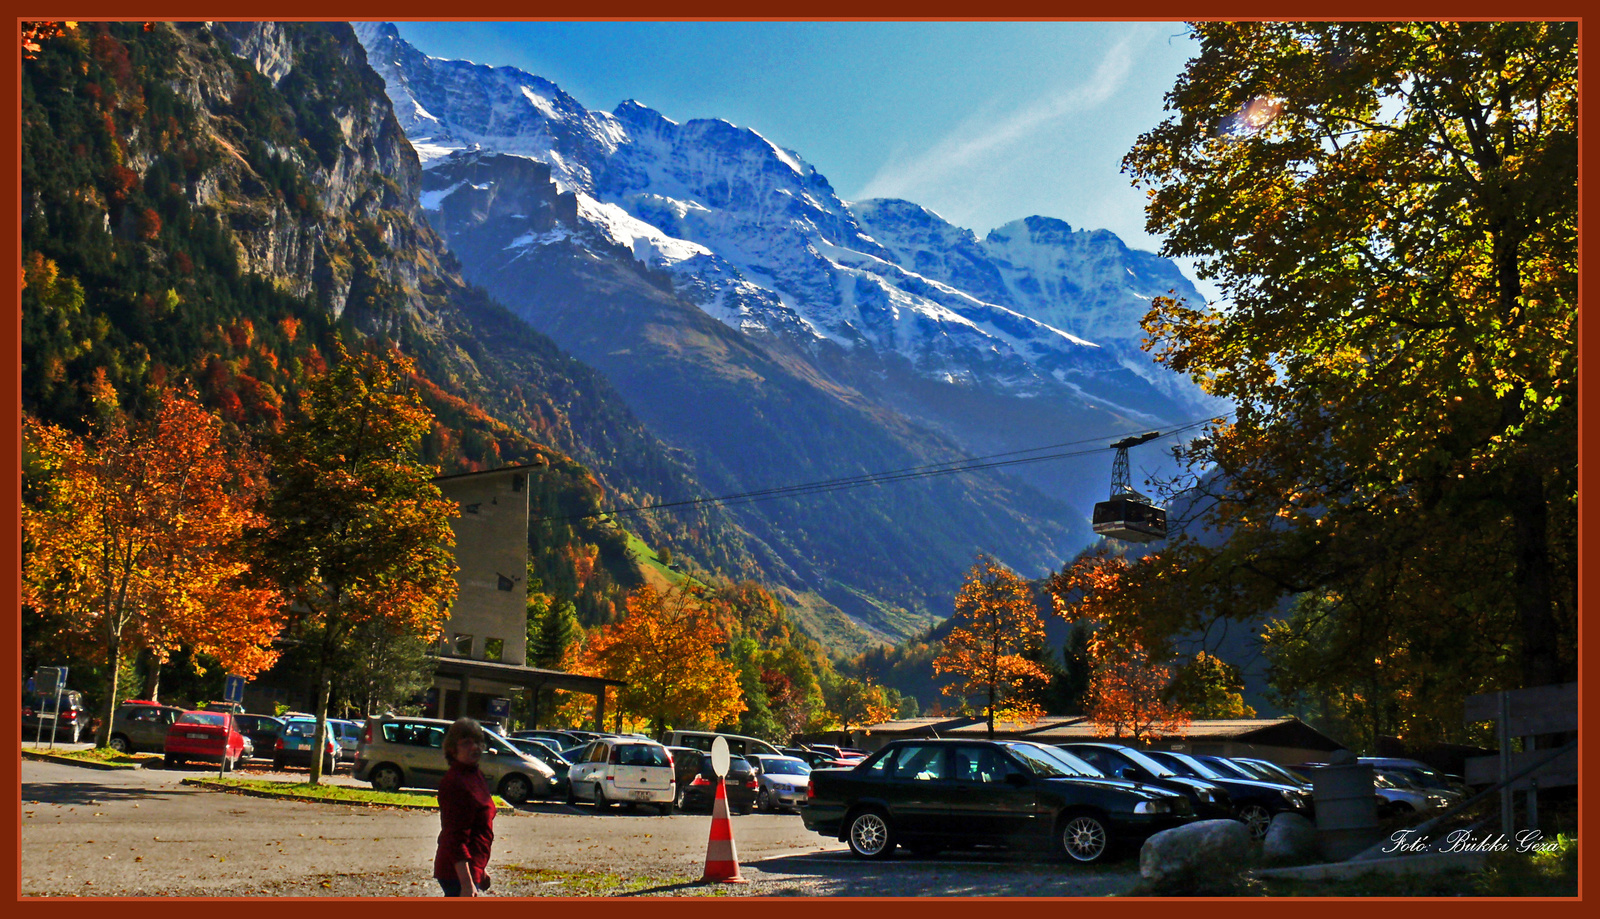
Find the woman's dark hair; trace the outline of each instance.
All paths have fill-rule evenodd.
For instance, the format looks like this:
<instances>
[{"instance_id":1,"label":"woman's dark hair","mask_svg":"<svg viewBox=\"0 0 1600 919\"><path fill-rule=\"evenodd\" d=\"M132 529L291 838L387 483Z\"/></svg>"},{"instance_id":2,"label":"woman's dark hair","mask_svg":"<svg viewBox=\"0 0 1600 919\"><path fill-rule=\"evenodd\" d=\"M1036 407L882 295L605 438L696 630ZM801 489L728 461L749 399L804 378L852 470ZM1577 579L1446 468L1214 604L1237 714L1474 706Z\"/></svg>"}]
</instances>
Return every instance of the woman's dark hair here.
<instances>
[{"instance_id":1,"label":"woman's dark hair","mask_svg":"<svg viewBox=\"0 0 1600 919\"><path fill-rule=\"evenodd\" d=\"M456 762L455 753L460 742L465 739L475 740L481 748L485 742L485 736L483 728L476 720L468 717L460 717L447 730L442 744L445 756L448 762L452 763Z\"/></svg>"}]
</instances>

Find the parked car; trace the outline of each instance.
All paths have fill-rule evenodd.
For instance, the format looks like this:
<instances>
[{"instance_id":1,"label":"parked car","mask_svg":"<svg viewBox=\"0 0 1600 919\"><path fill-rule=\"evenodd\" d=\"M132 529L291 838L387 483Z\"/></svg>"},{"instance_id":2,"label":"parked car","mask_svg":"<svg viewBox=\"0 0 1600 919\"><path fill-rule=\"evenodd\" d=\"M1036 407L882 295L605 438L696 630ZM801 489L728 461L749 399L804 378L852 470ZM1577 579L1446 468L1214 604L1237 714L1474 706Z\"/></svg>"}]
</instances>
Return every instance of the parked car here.
<instances>
[{"instance_id":1,"label":"parked car","mask_svg":"<svg viewBox=\"0 0 1600 919\"><path fill-rule=\"evenodd\" d=\"M507 742L520 752L540 761L551 769L554 775L554 781L547 792L548 796L566 796L569 783L569 775L570 763L547 744L536 739L526 738L506 738Z\"/></svg>"},{"instance_id":2,"label":"parked car","mask_svg":"<svg viewBox=\"0 0 1600 919\"><path fill-rule=\"evenodd\" d=\"M1105 776L1131 780L1177 792L1188 798L1197 815L1204 819L1233 818L1236 812L1227 790L1208 780L1181 775L1138 750L1119 744L1107 742L1085 742L1059 745L1061 749L1079 757Z\"/></svg>"},{"instance_id":3,"label":"parked car","mask_svg":"<svg viewBox=\"0 0 1600 919\"><path fill-rule=\"evenodd\" d=\"M1208 780L1225 789L1234 803L1236 811L1235 816L1249 828L1252 839L1260 840L1264 839L1272 817L1281 812L1297 813L1310 818L1313 811L1311 794L1299 789L1277 783L1228 777L1190 755L1168 751L1149 750L1144 752L1179 774Z\"/></svg>"},{"instance_id":4,"label":"parked car","mask_svg":"<svg viewBox=\"0 0 1600 919\"><path fill-rule=\"evenodd\" d=\"M183 709L143 700L126 700L114 712L108 745L113 749L125 753L144 751L163 752L169 728L184 713Z\"/></svg>"},{"instance_id":5,"label":"parked car","mask_svg":"<svg viewBox=\"0 0 1600 919\"><path fill-rule=\"evenodd\" d=\"M328 723L340 747L340 762L346 764L353 764L357 756L359 744L363 730L362 726L353 721L338 719L330 719Z\"/></svg>"},{"instance_id":6,"label":"parked car","mask_svg":"<svg viewBox=\"0 0 1600 919\"><path fill-rule=\"evenodd\" d=\"M314 753L317 724L313 719L291 717L285 721L274 742L273 765L275 769L281 770L290 765L310 768ZM336 770L339 759L339 745L331 730L327 731L323 754L323 774L331 774Z\"/></svg>"},{"instance_id":7,"label":"parked car","mask_svg":"<svg viewBox=\"0 0 1600 919\"><path fill-rule=\"evenodd\" d=\"M580 800L592 801L602 811L619 802L631 806L641 803L653 804L663 816L672 813L677 791L672 757L665 746L654 741L615 737L597 739L588 743L585 759L573 762L569 770L568 803L573 804Z\"/></svg>"},{"instance_id":8,"label":"parked car","mask_svg":"<svg viewBox=\"0 0 1600 919\"><path fill-rule=\"evenodd\" d=\"M783 808L796 811L805 804L811 766L796 757L751 754L746 757L757 770L757 792L755 807L758 811L774 812Z\"/></svg>"},{"instance_id":9,"label":"parked car","mask_svg":"<svg viewBox=\"0 0 1600 919\"><path fill-rule=\"evenodd\" d=\"M1293 771L1288 768L1264 759L1244 757L1231 757L1230 761L1256 774L1256 776L1268 780L1292 784L1309 791L1314 785L1309 777Z\"/></svg>"},{"instance_id":10,"label":"parked car","mask_svg":"<svg viewBox=\"0 0 1600 919\"><path fill-rule=\"evenodd\" d=\"M671 747L667 749L672 756L676 785L676 807L683 811L709 811L712 807L715 795L716 779L709 752L687 747ZM756 771L746 757L730 755L729 770L724 779L724 793L731 814L746 815L754 810L758 789Z\"/></svg>"},{"instance_id":11,"label":"parked car","mask_svg":"<svg viewBox=\"0 0 1600 919\"><path fill-rule=\"evenodd\" d=\"M808 805L800 810L806 828L847 842L852 852L860 858L886 858L900 844L921 855L932 855L944 848L995 845L1022 847L1046 845L1072 861L1089 864L1163 829L1194 819L1188 800L1175 792L1072 770L1064 759L1035 744L1019 741L927 740L896 740L851 770L814 770L809 778Z\"/></svg>"},{"instance_id":12,"label":"parked car","mask_svg":"<svg viewBox=\"0 0 1600 919\"><path fill-rule=\"evenodd\" d=\"M443 738L452 721L387 714L369 718L362 734L352 774L357 780L370 782L375 789L391 791L406 787L435 788L449 767L443 751ZM521 752L506 739L491 731L485 730L485 743L479 765L489 787L509 804L519 805L536 796L548 796L555 783L555 771L543 762Z\"/></svg>"},{"instance_id":13,"label":"parked car","mask_svg":"<svg viewBox=\"0 0 1600 919\"><path fill-rule=\"evenodd\" d=\"M238 729L250 742L250 748L246 753L247 757L270 758L274 753L279 732L283 723L280 719L267 715L246 713L233 716Z\"/></svg>"},{"instance_id":14,"label":"parked car","mask_svg":"<svg viewBox=\"0 0 1600 919\"><path fill-rule=\"evenodd\" d=\"M1462 777L1442 773L1417 760L1391 757L1358 757L1358 763L1371 765L1376 769L1382 769L1403 775L1413 784L1431 793L1442 794L1455 800L1465 798L1466 788Z\"/></svg>"},{"instance_id":15,"label":"parked car","mask_svg":"<svg viewBox=\"0 0 1600 919\"><path fill-rule=\"evenodd\" d=\"M245 738L223 713L204 711L189 711L184 713L170 726L164 742L164 761L168 769L189 761L202 761L219 763L223 771L231 771L244 756Z\"/></svg>"},{"instance_id":16,"label":"parked car","mask_svg":"<svg viewBox=\"0 0 1600 919\"><path fill-rule=\"evenodd\" d=\"M547 729L531 729L512 732L507 735L507 739L532 739L545 741L551 745L552 749L558 750L580 745L585 741L570 732Z\"/></svg>"},{"instance_id":17,"label":"parked car","mask_svg":"<svg viewBox=\"0 0 1600 919\"><path fill-rule=\"evenodd\" d=\"M22 700L22 736L24 740L62 738L71 743L77 743L87 730L88 714L84 707L82 694L77 690L64 689L59 696L60 713L56 712L57 694L26 693Z\"/></svg>"},{"instance_id":18,"label":"parked car","mask_svg":"<svg viewBox=\"0 0 1600 919\"><path fill-rule=\"evenodd\" d=\"M660 739L661 743L668 746L682 746L709 752L715 739L720 736L727 743L730 754L737 755L756 754L781 755L780 751L770 743L753 737L718 732L675 730L666 732Z\"/></svg>"}]
</instances>

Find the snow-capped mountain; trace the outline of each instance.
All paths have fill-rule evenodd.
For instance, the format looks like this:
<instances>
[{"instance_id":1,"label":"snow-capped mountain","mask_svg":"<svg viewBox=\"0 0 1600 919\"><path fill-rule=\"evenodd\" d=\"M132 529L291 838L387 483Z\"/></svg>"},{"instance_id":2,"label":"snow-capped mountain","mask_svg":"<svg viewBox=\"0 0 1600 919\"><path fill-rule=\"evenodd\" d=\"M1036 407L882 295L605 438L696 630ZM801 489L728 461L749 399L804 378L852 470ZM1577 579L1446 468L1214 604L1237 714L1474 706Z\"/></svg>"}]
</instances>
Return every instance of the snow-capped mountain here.
<instances>
[{"instance_id":1,"label":"snow-capped mountain","mask_svg":"<svg viewBox=\"0 0 1600 919\"><path fill-rule=\"evenodd\" d=\"M1197 390L1155 366L1137 348L1140 318L1154 294L1198 295L1169 261L1125 248L1110 232L1074 233L1063 223L1035 217L998 229L982 241L909 202L870 201L848 206L813 166L752 130L716 119L677 123L634 101L624 102L612 113L590 111L548 80L511 68L429 58L410 46L388 24L358 23L356 28L426 169L484 151L527 157L549 165L556 185L575 196L580 221L672 277L676 290L721 322L748 332L778 334L813 348L824 342L907 364L922 376L958 384L996 387L1027 397L1061 390L1143 423L1196 414ZM549 238L506 225L506 246L539 246ZM432 193L425 203L440 208L459 187Z\"/></svg>"}]
</instances>

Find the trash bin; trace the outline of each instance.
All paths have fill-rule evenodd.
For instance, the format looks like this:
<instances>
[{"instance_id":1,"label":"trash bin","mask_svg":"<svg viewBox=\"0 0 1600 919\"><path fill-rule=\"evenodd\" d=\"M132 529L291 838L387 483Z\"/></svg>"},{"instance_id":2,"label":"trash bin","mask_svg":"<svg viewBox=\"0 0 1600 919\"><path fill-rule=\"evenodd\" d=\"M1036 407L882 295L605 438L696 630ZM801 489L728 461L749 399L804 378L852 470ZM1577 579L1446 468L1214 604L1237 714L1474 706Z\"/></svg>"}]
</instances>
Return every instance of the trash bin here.
<instances>
[{"instance_id":1,"label":"trash bin","mask_svg":"<svg viewBox=\"0 0 1600 919\"><path fill-rule=\"evenodd\" d=\"M1378 842L1380 838L1374 784L1374 771L1370 764L1334 762L1313 771L1313 794L1319 842L1325 858L1336 861L1348 859Z\"/></svg>"}]
</instances>

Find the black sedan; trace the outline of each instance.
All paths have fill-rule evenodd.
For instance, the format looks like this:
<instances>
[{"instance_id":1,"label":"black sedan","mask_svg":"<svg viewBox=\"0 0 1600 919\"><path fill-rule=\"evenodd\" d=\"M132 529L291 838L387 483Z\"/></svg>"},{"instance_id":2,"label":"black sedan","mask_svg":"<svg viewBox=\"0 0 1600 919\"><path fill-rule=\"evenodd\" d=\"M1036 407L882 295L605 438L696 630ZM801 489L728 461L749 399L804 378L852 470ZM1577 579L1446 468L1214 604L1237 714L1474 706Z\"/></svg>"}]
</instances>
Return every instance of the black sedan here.
<instances>
[{"instance_id":1,"label":"black sedan","mask_svg":"<svg viewBox=\"0 0 1600 919\"><path fill-rule=\"evenodd\" d=\"M1198 816L1207 819L1227 819L1235 816L1234 806L1227 791L1210 780L1180 775L1142 752L1119 744L1103 742L1061 744L1061 749L1076 755L1109 777L1122 778L1174 791L1188 797Z\"/></svg>"},{"instance_id":2,"label":"black sedan","mask_svg":"<svg viewBox=\"0 0 1600 919\"><path fill-rule=\"evenodd\" d=\"M1124 845L1135 843L1155 832L1193 820L1193 809L1181 794L1124 780L1103 777L1054 749L1023 741L898 740L851 769L821 769L811 772L807 806L800 810L807 829L845 841L859 858L884 858L899 844L919 855L932 855L945 848L997 845L1018 848L1044 847L1078 863L1096 862Z\"/></svg>"},{"instance_id":3,"label":"black sedan","mask_svg":"<svg viewBox=\"0 0 1600 919\"><path fill-rule=\"evenodd\" d=\"M714 801L717 779L713 770L710 753L688 747L668 747L673 759L677 789L676 808L680 811L710 810ZM748 761L741 756L731 755L728 773L725 778L725 794L730 814L749 814L753 812L758 792L758 783L755 771Z\"/></svg>"},{"instance_id":4,"label":"black sedan","mask_svg":"<svg viewBox=\"0 0 1600 919\"><path fill-rule=\"evenodd\" d=\"M246 755L263 758L271 758L274 754L277 738L283 722L274 716L246 713L233 715L234 725L250 742L250 751Z\"/></svg>"},{"instance_id":5,"label":"black sedan","mask_svg":"<svg viewBox=\"0 0 1600 919\"><path fill-rule=\"evenodd\" d=\"M1245 823L1253 840L1264 839L1273 816L1282 812L1297 813L1310 818L1312 814L1312 795L1297 788L1263 781L1230 778L1192 756L1186 754L1151 750L1147 754L1179 774L1208 780L1227 790L1236 808L1236 818Z\"/></svg>"}]
</instances>

